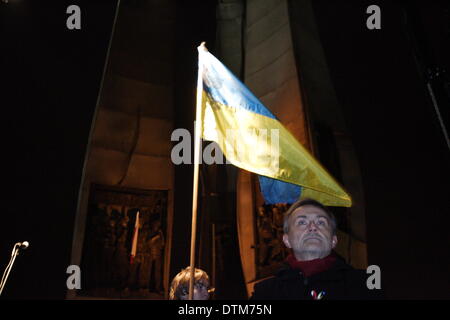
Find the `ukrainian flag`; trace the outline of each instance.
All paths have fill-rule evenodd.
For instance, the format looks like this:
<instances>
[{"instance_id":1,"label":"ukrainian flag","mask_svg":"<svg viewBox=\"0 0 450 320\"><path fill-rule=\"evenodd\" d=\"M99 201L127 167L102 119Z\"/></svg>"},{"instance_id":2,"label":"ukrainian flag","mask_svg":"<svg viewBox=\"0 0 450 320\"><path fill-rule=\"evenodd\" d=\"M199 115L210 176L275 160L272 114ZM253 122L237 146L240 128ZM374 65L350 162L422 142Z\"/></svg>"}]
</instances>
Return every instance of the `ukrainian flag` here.
<instances>
[{"instance_id":1,"label":"ukrainian flag","mask_svg":"<svg viewBox=\"0 0 450 320\"><path fill-rule=\"evenodd\" d=\"M198 47L199 57L198 104L201 104L201 136L206 140L215 141L230 163L243 169L260 175L260 186L266 203L292 203L301 198L312 198L328 206L339 206L350 207L352 203L351 198L333 178L256 97L216 58L202 45Z\"/></svg>"}]
</instances>

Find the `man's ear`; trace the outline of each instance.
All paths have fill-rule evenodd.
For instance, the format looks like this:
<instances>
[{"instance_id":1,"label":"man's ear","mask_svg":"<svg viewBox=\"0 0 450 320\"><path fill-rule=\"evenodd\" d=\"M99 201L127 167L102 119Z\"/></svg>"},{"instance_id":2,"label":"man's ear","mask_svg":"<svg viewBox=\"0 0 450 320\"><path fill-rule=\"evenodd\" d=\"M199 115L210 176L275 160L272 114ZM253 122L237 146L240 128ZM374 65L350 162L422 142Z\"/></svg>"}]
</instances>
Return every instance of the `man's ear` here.
<instances>
[{"instance_id":1,"label":"man's ear","mask_svg":"<svg viewBox=\"0 0 450 320\"><path fill-rule=\"evenodd\" d=\"M332 239L332 249L334 249L336 247L338 240L337 241L337 237L335 234Z\"/></svg>"},{"instance_id":2,"label":"man's ear","mask_svg":"<svg viewBox=\"0 0 450 320\"><path fill-rule=\"evenodd\" d=\"M282 239L287 248L291 248L290 242L289 241L288 236L287 234L283 234L283 239Z\"/></svg>"}]
</instances>

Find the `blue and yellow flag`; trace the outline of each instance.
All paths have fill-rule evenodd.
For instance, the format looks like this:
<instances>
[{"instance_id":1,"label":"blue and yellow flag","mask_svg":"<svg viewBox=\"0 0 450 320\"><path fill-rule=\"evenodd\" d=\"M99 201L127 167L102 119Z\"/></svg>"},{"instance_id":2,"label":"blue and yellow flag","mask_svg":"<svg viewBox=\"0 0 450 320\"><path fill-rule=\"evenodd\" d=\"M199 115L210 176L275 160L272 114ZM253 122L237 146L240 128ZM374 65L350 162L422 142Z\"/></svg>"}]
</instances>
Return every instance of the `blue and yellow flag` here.
<instances>
[{"instance_id":1,"label":"blue and yellow flag","mask_svg":"<svg viewBox=\"0 0 450 320\"><path fill-rule=\"evenodd\" d=\"M219 146L229 162L240 168L260 175L260 186L266 203L292 203L301 198L312 198L328 206L339 206L350 207L352 202L350 197L334 179L255 96L216 58L202 45L199 48L199 80L197 90L201 93L202 121L202 127L201 136L206 140L215 141Z\"/></svg>"}]
</instances>

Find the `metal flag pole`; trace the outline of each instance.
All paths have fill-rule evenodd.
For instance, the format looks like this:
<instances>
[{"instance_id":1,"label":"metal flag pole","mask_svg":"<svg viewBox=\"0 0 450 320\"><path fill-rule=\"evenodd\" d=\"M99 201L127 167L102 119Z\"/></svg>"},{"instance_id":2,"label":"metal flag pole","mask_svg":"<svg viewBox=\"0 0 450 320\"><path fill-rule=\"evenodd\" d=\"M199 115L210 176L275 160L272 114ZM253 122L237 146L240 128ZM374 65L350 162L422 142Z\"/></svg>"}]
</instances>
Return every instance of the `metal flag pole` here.
<instances>
[{"instance_id":1,"label":"metal flag pole","mask_svg":"<svg viewBox=\"0 0 450 320\"><path fill-rule=\"evenodd\" d=\"M194 153L194 166L193 189L192 217L191 230L190 264L190 271L189 294L189 300L193 299L194 280L195 270L195 251L196 233L197 215L198 193L198 184L199 172L201 135L202 125L202 104L203 82L202 78L203 70L203 64L200 58L200 51L208 51L203 41L197 49L199 53L199 64L197 86L196 113L195 131L194 134L195 138Z\"/></svg>"}]
</instances>

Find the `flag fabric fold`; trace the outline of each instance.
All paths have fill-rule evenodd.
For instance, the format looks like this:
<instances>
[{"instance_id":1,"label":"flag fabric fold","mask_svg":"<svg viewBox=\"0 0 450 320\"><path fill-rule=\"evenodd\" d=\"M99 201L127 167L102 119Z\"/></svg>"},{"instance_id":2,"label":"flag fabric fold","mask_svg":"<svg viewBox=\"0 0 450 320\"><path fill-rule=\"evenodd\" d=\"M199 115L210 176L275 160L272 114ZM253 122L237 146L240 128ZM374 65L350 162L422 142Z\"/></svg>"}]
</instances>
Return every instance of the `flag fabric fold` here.
<instances>
[{"instance_id":1,"label":"flag fabric fold","mask_svg":"<svg viewBox=\"0 0 450 320\"><path fill-rule=\"evenodd\" d=\"M242 82L238 79L216 58L203 47L199 47L199 84L197 90L201 90L202 116L202 127L201 136L206 140L215 141L229 162L245 170L258 174L262 193L266 203L292 203L300 197L312 198L321 202L325 205L351 207L351 198L326 170L294 137Z\"/></svg>"}]
</instances>

